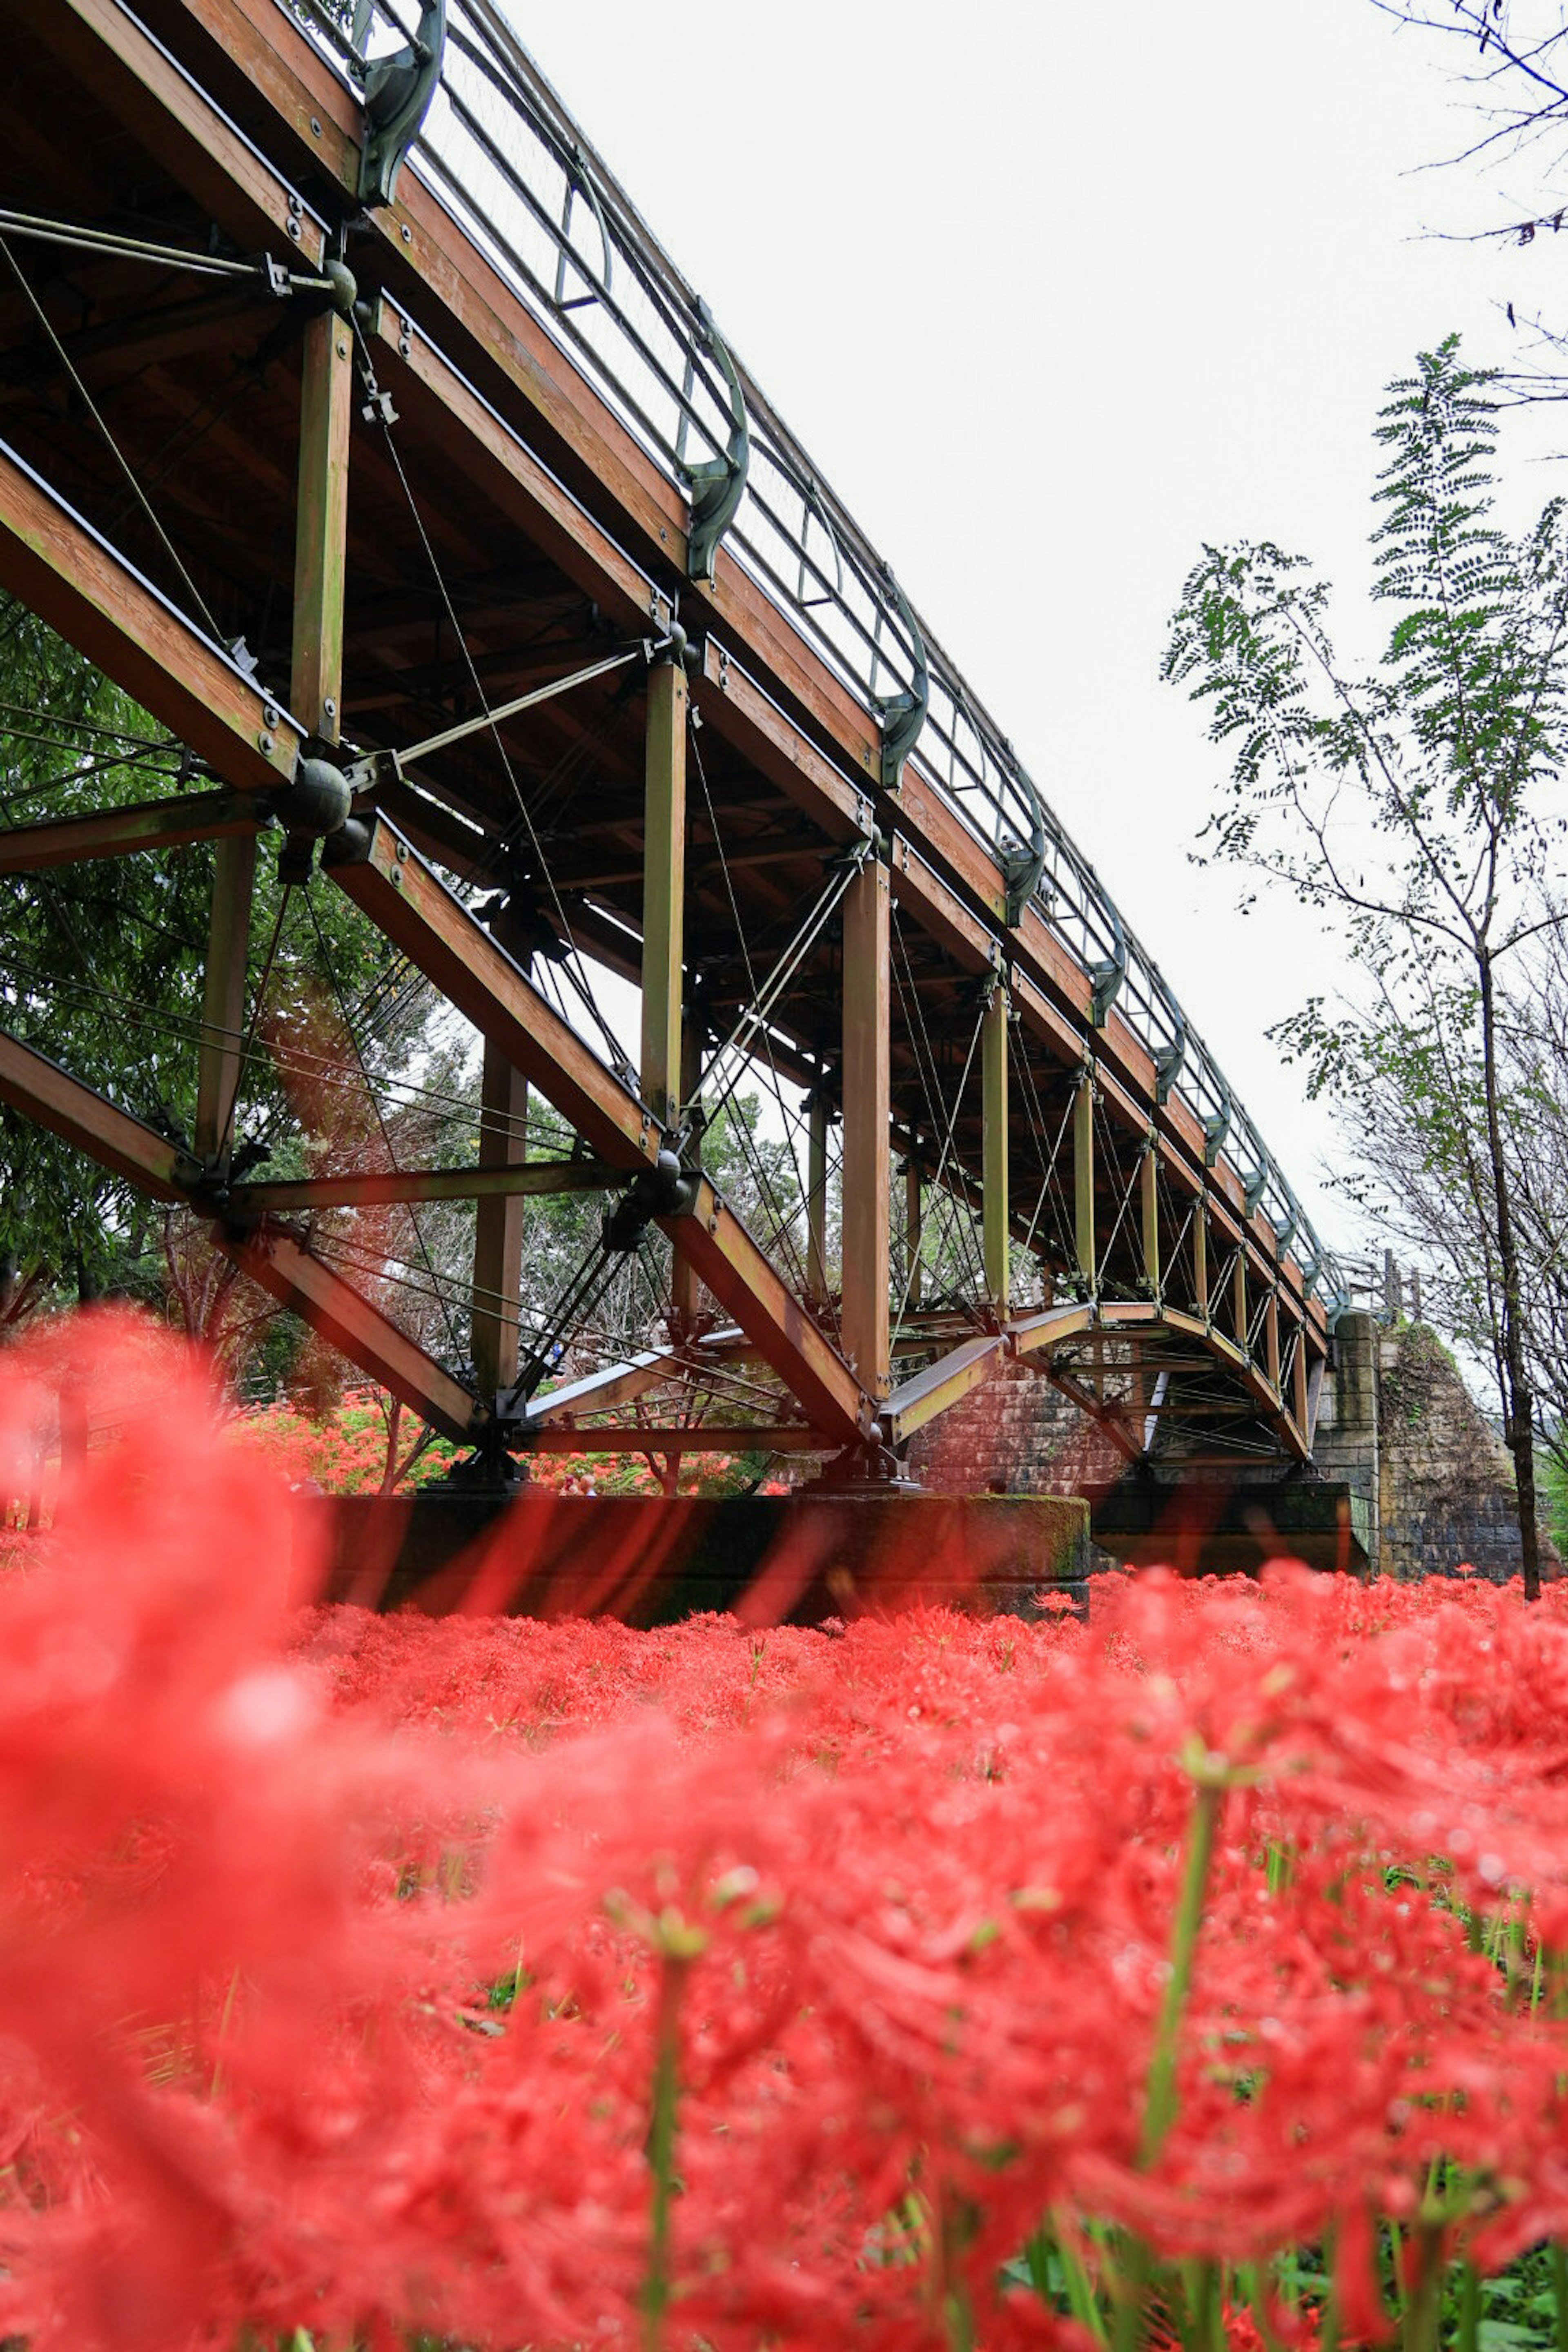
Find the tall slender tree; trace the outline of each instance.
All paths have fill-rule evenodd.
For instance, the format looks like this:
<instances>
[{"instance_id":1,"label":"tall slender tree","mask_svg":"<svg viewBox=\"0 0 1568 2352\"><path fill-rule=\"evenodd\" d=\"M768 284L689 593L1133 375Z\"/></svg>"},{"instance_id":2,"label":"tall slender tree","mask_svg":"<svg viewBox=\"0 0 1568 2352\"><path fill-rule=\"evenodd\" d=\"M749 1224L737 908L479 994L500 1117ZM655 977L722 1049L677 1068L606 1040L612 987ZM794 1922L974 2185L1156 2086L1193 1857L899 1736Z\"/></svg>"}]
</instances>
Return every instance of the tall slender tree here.
<instances>
[{"instance_id":1,"label":"tall slender tree","mask_svg":"<svg viewBox=\"0 0 1568 2352\"><path fill-rule=\"evenodd\" d=\"M1558 775L1568 750L1568 520L1555 499L1521 539L1509 538L1493 519L1498 405L1490 377L1467 367L1452 337L1393 386L1379 418L1375 597L1393 623L1380 659L1364 672L1340 661L1327 628L1328 586L1273 543L1206 548L1184 585L1163 667L1211 708L1211 737L1233 751L1228 789L1206 832L1207 852L1322 910L1344 948L1347 996L1316 995L1272 1034L1308 1067L1310 1092L1351 1097L1363 1113L1372 1197L1399 1181L1393 1160L1379 1165L1379 1114L1416 1144L1424 1177L1439 1189L1468 1237L1517 1489L1526 1591L1540 1589L1533 1453L1538 1413L1531 1366L1518 1174L1510 1161L1504 993L1530 943L1552 935L1562 919L1544 888L1563 831Z\"/></svg>"}]
</instances>

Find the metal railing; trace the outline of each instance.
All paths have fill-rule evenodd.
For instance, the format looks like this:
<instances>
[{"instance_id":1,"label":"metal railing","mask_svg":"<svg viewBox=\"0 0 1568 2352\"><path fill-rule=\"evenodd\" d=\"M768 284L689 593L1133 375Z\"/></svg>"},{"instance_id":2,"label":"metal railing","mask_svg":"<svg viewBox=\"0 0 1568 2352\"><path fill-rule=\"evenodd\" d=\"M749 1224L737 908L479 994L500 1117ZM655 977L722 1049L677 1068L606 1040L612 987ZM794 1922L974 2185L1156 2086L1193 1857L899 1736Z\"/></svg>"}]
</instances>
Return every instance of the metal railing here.
<instances>
[{"instance_id":1,"label":"metal railing","mask_svg":"<svg viewBox=\"0 0 1568 2352\"><path fill-rule=\"evenodd\" d=\"M533 64L494 0L447 0L440 79L410 162L661 470L691 498L695 537L717 534L910 763L987 848L1091 978L1097 1022L1114 1007L1154 1061L1161 1100L1174 1095L1204 1126L1211 1159L1223 1159L1241 1181L1249 1207L1262 1207L1332 1315L1347 1299L1344 1282L1251 1119L1092 866L1041 798L1006 737L903 595L884 561L722 339L715 321ZM334 0L279 0L350 79L364 86L365 59L415 36L415 1L357 0L352 39Z\"/></svg>"}]
</instances>

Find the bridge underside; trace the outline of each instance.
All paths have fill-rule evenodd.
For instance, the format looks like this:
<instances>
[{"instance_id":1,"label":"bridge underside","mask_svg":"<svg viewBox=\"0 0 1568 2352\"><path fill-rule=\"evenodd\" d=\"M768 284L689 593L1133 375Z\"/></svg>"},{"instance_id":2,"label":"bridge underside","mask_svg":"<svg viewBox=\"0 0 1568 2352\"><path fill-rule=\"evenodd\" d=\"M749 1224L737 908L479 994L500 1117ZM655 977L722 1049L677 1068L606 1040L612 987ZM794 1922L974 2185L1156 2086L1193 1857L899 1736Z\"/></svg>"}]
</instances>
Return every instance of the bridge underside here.
<instances>
[{"instance_id":1,"label":"bridge underside","mask_svg":"<svg viewBox=\"0 0 1568 2352\"><path fill-rule=\"evenodd\" d=\"M1127 1460L1309 1461L1328 1322L1262 1180L1152 1045L1119 969L1068 940L1036 871L1019 903L1016 841L984 839L931 745L902 744L896 663L879 702L827 659L788 597L720 542L704 573L693 543L700 482L680 482L497 267L489 241L406 166L392 203L360 203L360 98L274 0L40 0L0 33L0 122L14 208L0 226L0 587L135 698L160 736L105 787L91 758L63 759L58 792L2 813L0 892L46 893L96 861L135 857L211 877L203 991L150 1084L130 1003L124 1072L109 1092L60 1065L74 1002L0 953L0 1100L89 1151L116 1177L205 1223L215 1245L437 1429L496 1464L534 1451L829 1453L848 1478L894 1478L911 1435L1009 1362L1028 1362L1099 1420ZM410 1154L381 1015L422 991L447 1008L434 1032L482 1059L479 1102L457 1098ZM375 988L302 1010L297 972L355 922L379 943ZM596 1194L605 1209L537 1293L529 1235Z\"/></svg>"}]
</instances>

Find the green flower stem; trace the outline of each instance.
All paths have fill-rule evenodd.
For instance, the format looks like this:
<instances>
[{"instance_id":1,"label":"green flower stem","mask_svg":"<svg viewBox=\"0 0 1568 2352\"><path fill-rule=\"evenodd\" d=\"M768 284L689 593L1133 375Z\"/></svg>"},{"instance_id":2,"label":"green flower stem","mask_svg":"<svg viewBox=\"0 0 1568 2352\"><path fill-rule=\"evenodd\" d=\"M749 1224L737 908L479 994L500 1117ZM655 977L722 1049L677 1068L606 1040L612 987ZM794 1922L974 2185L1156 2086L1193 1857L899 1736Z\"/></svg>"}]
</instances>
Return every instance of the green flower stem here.
<instances>
[{"instance_id":1,"label":"green flower stem","mask_svg":"<svg viewBox=\"0 0 1568 2352\"><path fill-rule=\"evenodd\" d=\"M1459 2264L1458 2320L1455 2352L1478 2352L1481 2305L1479 2273L1472 2262L1466 2260Z\"/></svg>"},{"instance_id":2,"label":"green flower stem","mask_svg":"<svg viewBox=\"0 0 1568 2352\"><path fill-rule=\"evenodd\" d=\"M661 1956L653 2086L647 2148L651 2191L647 2269L642 2294L644 2352L660 2352L664 2340L664 2318L672 2296L671 2213L676 2184L676 2158L679 2133L679 2011L690 1959L667 1948Z\"/></svg>"},{"instance_id":3,"label":"green flower stem","mask_svg":"<svg viewBox=\"0 0 1568 2352\"><path fill-rule=\"evenodd\" d=\"M1146 2093L1140 2148L1140 2168L1149 2170L1157 2161L1177 2114L1176 2081L1181 2024L1190 1988L1197 1937L1203 1916L1215 1844L1226 1791L1223 1779L1205 1779L1197 1787L1189 1830L1181 1892L1173 1928L1168 1972L1157 2023Z\"/></svg>"},{"instance_id":4,"label":"green flower stem","mask_svg":"<svg viewBox=\"0 0 1568 2352\"><path fill-rule=\"evenodd\" d=\"M1157 2022L1146 2090L1139 2152L1140 2169L1151 2170L1159 2158L1177 2113L1176 2078L1182 2021L1190 1989L1197 1938L1203 1918L1213 1854L1226 1788L1225 1773L1214 1769L1205 1759L1197 1779L1177 1906L1173 1925L1168 1972ZM1115 2336L1116 2352L1133 2352L1142 2331L1144 2302L1153 2266L1148 2247L1135 2239L1129 2243L1118 2286Z\"/></svg>"},{"instance_id":5,"label":"green flower stem","mask_svg":"<svg viewBox=\"0 0 1568 2352\"><path fill-rule=\"evenodd\" d=\"M1442 2231L1437 2225L1421 2224L1412 2231L1412 2252L1414 2272L1405 2306L1402 2334L1403 2352L1437 2352L1440 2332L1442 2276Z\"/></svg>"}]
</instances>

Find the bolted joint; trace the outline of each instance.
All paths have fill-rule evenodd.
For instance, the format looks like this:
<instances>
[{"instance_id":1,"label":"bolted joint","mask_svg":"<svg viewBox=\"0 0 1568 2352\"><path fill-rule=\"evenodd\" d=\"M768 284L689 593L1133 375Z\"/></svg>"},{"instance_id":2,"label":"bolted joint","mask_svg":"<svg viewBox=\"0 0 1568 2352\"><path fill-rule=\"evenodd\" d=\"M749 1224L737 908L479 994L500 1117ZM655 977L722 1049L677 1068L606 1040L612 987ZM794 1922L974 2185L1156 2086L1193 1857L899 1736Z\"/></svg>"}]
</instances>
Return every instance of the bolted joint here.
<instances>
[{"instance_id":1,"label":"bolted joint","mask_svg":"<svg viewBox=\"0 0 1568 2352\"><path fill-rule=\"evenodd\" d=\"M330 290L331 306L337 314L352 324L355 320L358 293L356 279L348 266L341 258L329 258L321 264L321 274Z\"/></svg>"},{"instance_id":2,"label":"bolted joint","mask_svg":"<svg viewBox=\"0 0 1568 2352\"><path fill-rule=\"evenodd\" d=\"M298 761L291 782L271 802L271 814L281 821L289 833L320 839L341 831L348 818L353 796L347 775L326 759L304 755Z\"/></svg>"},{"instance_id":3,"label":"bolted joint","mask_svg":"<svg viewBox=\"0 0 1568 2352\"><path fill-rule=\"evenodd\" d=\"M658 1218L688 1213L695 1203L699 1181L696 1175L683 1169L677 1154L668 1148L661 1150L653 1164L640 1171L613 1207L604 1213L603 1246L612 1254L626 1254L636 1249L651 1223Z\"/></svg>"}]
</instances>

